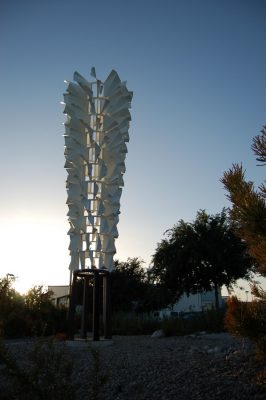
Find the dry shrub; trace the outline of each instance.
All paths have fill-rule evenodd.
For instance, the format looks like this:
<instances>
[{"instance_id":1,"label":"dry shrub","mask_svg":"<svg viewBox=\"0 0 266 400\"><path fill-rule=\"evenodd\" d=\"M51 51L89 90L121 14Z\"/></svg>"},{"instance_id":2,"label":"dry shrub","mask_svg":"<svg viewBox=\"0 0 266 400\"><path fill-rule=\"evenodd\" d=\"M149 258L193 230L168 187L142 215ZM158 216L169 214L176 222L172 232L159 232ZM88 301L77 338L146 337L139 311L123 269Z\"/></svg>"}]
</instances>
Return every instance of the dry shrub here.
<instances>
[{"instance_id":1,"label":"dry shrub","mask_svg":"<svg viewBox=\"0 0 266 400\"><path fill-rule=\"evenodd\" d=\"M64 332L59 332L55 334L54 337L55 341L66 341L67 339L67 334Z\"/></svg>"},{"instance_id":2,"label":"dry shrub","mask_svg":"<svg viewBox=\"0 0 266 400\"><path fill-rule=\"evenodd\" d=\"M225 326L228 331L234 335L240 337L246 337L256 342L255 344L264 343L264 338L266 334L266 304L262 301L253 301L249 303L242 302L235 297L231 297L228 301L227 306L227 311L225 317ZM260 345L260 347L263 351L263 345Z\"/></svg>"},{"instance_id":3,"label":"dry shrub","mask_svg":"<svg viewBox=\"0 0 266 400\"><path fill-rule=\"evenodd\" d=\"M29 352L25 352L24 356L21 360L4 345L4 343L0 343L0 352L1 374L6 380L6 385L0 394L0 399L15 400L71 400L75 400L77 391L77 386L73 378L74 365L71 357L63 343L56 344L52 338L48 339L42 338L34 342L33 346Z\"/></svg>"},{"instance_id":4,"label":"dry shrub","mask_svg":"<svg viewBox=\"0 0 266 400\"><path fill-rule=\"evenodd\" d=\"M227 311L225 317L225 327L233 335L244 338L248 338L255 343L258 358L266 362L266 299L265 292L260 291L260 296L258 300L255 300L249 303L242 302L235 297L231 297L228 301ZM257 374L257 382L266 387L266 369L264 369Z\"/></svg>"}]
</instances>

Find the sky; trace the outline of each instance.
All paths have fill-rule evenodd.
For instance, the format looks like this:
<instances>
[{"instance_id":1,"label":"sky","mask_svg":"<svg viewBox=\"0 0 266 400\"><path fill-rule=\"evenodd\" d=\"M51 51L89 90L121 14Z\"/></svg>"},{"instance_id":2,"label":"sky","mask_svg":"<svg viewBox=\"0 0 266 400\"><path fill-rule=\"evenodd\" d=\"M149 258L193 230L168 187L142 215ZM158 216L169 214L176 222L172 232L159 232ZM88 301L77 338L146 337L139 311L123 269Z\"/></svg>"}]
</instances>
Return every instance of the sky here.
<instances>
[{"instance_id":1,"label":"sky","mask_svg":"<svg viewBox=\"0 0 266 400\"><path fill-rule=\"evenodd\" d=\"M149 266L157 245L163 238L164 232L180 220L193 221L199 208L212 214L230 206L220 178L235 163L243 163L248 179L258 185L265 179L265 169L256 165L255 157L250 148L252 141L266 123L265 93L266 89L266 3L262 0L164 0L116 0L110 1L70 0L0 0L0 105L1 121L0 172L1 184L0 277L10 272L16 276L17 289L24 292L35 284L52 285L68 285L69 275L68 232L64 161L64 117L61 103L66 86L64 80L72 80L75 69L90 80L90 68L95 66L98 78L105 80L111 69L115 69L122 80L127 80L127 87L134 92L131 111L132 119L122 197L116 257L123 262L129 257L139 257Z\"/></svg>"}]
</instances>

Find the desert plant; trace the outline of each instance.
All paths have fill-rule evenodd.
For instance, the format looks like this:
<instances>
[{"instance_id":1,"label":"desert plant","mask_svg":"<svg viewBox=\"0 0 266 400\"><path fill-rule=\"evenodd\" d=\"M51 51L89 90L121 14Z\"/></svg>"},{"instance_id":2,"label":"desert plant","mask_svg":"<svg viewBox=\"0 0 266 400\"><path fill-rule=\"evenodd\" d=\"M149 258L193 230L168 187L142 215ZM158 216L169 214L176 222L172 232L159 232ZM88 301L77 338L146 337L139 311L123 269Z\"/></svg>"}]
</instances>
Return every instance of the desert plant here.
<instances>
[{"instance_id":1,"label":"desert plant","mask_svg":"<svg viewBox=\"0 0 266 400\"><path fill-rule=\"evenodd\" d=\"M228 302L228 306L225 318L225 325L229 332L236 336L243 338L249 338L255 345L258 358L264 362L266 361L266 299L265 292L255 285L253 286L253 295L258 295L258 300L255 300L250 303L246 303L242 302L235 297L230 298ZM266 388L266 369L262 368L257 374L257 382Z\"/></svg>"},{"instance_id":2,"label":"desert plant","mask_svg":"<svg viewBox=\"0 0 266 400\"><path fill-rule=\"evenodd\" d=\"M91 371L90 370L91 376L91 390L90 394L91 400L97 400L100 398L103 387L105 385L109 378L108 374L103 372L101 368L100 356L99 351L98 351L94 348L91 346L89 346L89 350L92 356L93 360Z\"/></svg>"},{"instance_id":3,"label":"desert plant","mask_svg":"<svg viewBox=\"0 0 266 400\"><path fill-rule=\"evenodd\" d=\"M241 337L246 337L250 339L255 342L259 356L266 359L266 303L262 301L253 301L249 303L242 302L235 297L231 297L228 301L228 305L226 314L225 319L225 326L229 332L236 336Z\"/></svg>"},{"instance_id":4,"label":"desert plant","mask_svg":"<svg viewBox=\"0 0 266 400\"><path fill-rule=\"evenodd\" d=\"M37 400L75 400L76 389L72 381L73 362L63 345L55 346L52 339L46 340L42 339L35 342L32 350L26 356L20 364L2 342L0 349L0 360L3 365L1 372L5 375L7 384L5 387L5 392L0 394L6 399L13 400L28 400L32 399Z\"/></svg>"}]
</instances>

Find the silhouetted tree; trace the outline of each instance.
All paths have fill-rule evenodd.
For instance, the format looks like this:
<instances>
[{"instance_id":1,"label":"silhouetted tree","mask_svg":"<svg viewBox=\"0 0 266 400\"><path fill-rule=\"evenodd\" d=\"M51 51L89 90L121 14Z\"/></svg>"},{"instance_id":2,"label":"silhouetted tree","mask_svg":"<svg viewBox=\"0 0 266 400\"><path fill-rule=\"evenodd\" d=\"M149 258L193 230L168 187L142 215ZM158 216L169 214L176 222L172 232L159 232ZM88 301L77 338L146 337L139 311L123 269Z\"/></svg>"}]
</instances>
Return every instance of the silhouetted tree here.
<instances>
[{"instance_id":1,"label":"silhouetted tree","mask_svg":"<svg viewBox=\"0 0 266 400\"><path fill-rule=\"evenodd\" d=\"M6 277L0 278L0 320L6 319L11 312L15 309L19 309L23 307L24 301L22 296L17 292L16 291L13 286L15 281L15 277L7 275Z\"/></svg>"},{"instance_id":2,"label":"silhouetted tree","mask_svg":"<svg viewBox=\"0 0 266 400\"><path fill-rule=\"evenodd\" d=\"M117 260L114 262L115 266L114 270L110 273L111 295L111 307L113 312L120 311L131 311L142 312L157 309L169 304L169 298L166 297L165 289L153 283L149 277L149 272L143 266L143 261L138 258L128 258L126 262ZM82 304L83 300L83 280L78 280L77 298L78 304ZM92 307L93 287L91 284L88 289L89 305L89 313L92 313ZM99 299L102 303L102 298Z\"/></svg>"},{"instance_id":3,"label":"silhouetted tree","mask_svg":"<svg viewBox=\"0 0 266 400\"><path fill-rule=\"evenodd\" d=\"M19 319L23 313L24 307L24 301L23 297L15 290L13 286L15 281L15 277L8 274L6 276L0 279L0 336L7 336L10 330L10 326L15 319ZM19 331L19 329L16 330Z\"/></svg>"},{"instance_id":4,"label":"silhouetted tree","mask_svg":"<svg viewBox=\"0 0 266 400\"><path fill-rule=\"evenodd\" d=\"M48 335L57 331L60 330L62 325L64 325L64 320L66 316L65 310L56 308L52 301L52 296L53 292L46 289L41 285L32 287L25 296L25 314L31 322L31 334L40 335Z\"/></svg>"},{"instance_id":5,"label":"silhouetted tree","mask_svg":"<svg viewBox=\"0 0 266 400\"><path fill-rule=\"evenodd\" d=\"M138 258L128 258L126 262L115 261L115 268L111 275L111 302L113 311L128 311L134 309L138 309L143 302L145 298L146 290L147 286L146 277L146 273L143 267L143 261Z\"/></svg>"},{"instance_id":6,"label":"silhouetted tree","mask_svg":"<svg viewBox=\"0 0 266 400\"><path fill-rule=\"evenodd\" d=\"M199 291L215 289L216 301L216 307L219 308L218 299L218 289L223 285L229 286L234 283L237 279L248 277L253 267L253 261L247 252L245 243L235 235L232 228L227 219L226 211L224 209L220 214L212 215L208 215L203 209L197 213L196 220L192 223L188 223L181 220L171 229L167 231L167 238L162 240L157 246L152 262L152 267L150 271L153 277L153 280L171 291L172 302L176 301L183 293L195 293Z\"/></svg>"},{"instance_id":7,"label":"silhouetted tree","mask_svg":"<svg viewBox=\"0 0 266 400\"><path fill-rule=\"evenodd\" d=\"M25 296L25 301L26 307L30 309L41 310L45 308L50 307L52 304L52 296L53 292L45 289L42 285L32 287Z\"/></svg>"}]
</instances>

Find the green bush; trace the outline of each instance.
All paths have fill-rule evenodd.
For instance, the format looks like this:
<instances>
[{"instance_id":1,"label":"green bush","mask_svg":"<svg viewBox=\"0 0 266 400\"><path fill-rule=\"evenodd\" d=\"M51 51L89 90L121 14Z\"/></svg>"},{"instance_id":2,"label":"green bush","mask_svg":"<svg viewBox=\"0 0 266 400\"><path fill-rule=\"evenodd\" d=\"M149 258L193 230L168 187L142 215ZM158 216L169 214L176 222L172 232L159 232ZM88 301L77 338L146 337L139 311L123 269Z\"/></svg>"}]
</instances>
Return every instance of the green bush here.
<instances>
[{"instance_id":1,"label":"green bush","mask_svg":"<svg viewBox=\"0 0 266 400\"><path fill-rule=\"evenodd\" d=\"M4 325L4 329L3 336L7 338L16 338L21 337L30 336L32 332L32 321L23 313L19 312L15 310L15 311L11 312L6 321Z\"/></svg>"},{"instance_id":2,"label":"green bush","mask_svg":"<svg viewBox=\"0 0 266 400\"><path fill-rule=\"evenodd\" d=\"M67 332L67 309L57 309L52 306L51 308L44 311L40 310L33 310L25 308L11 311L5 320L0 320L0 336L7 338L14 338L30 336L46 336L53 335L59 332Z\"/></svg>"},{"instance_id":3,"label":"green bush","mask_svg":"<svg viewBox=\"0 0 266 400\"><path fill-rule=\"evenodd\" d=\"M201 314L201 318L204 329L201 329L209 332L221 332L225 330L224 320L225 316L226 310L224 307L223 309L215 310L209 310L205 311Z\"/></svg>"},{"instance_id":4,"label":"green bush","mask_svg":"<svg viewBox=\"0 0 266 400\"><path fill-rule=\"evenodd\" d=\"M34 309L25 308L25 316L31 320L31 329L30 336L47 336L52 335L58 332L66 332L67 328L67 309L62 309L56 308L52 303L44 309L38 309L32 308Z\"/></svg>"},{"instance_id":5,"label":"green bush","mask_svg":"<svg viewBox=\"0 0 266 400\"><path fill-rule=\"evenodd\" d=\"M67 310L56 308L51 299L52 293L46 290L41 286L35 286L23 297L13 289L14 277L7 276L0 279L0 337L9 338L13 338L29 336L33 336L52 335L58 332L66 332L67 328Z\"/></svg>"},{"instance_id":6,"label":"green bush","mask_svg":"<svg viewBox=\"0 0 266 400\"><path fill-rule=\"evenodd\" d=\"M164 318L162 322L161 323L161 328L166 336L179 336L191 333L188 329L187 325L187 321L186 321L181 318Z\"/></svg>"}]
</instances>

